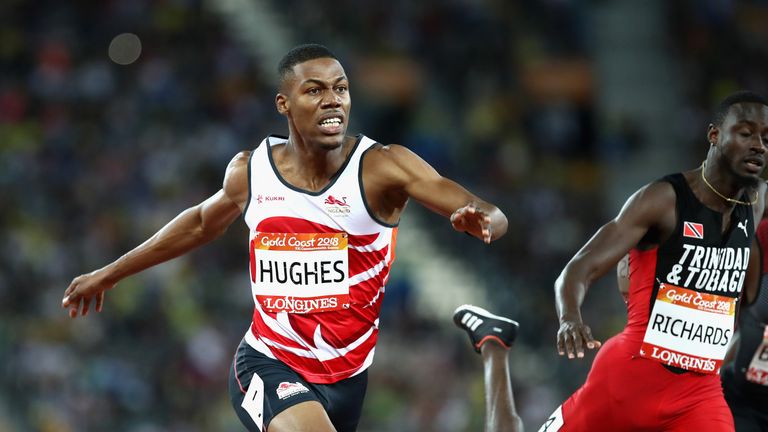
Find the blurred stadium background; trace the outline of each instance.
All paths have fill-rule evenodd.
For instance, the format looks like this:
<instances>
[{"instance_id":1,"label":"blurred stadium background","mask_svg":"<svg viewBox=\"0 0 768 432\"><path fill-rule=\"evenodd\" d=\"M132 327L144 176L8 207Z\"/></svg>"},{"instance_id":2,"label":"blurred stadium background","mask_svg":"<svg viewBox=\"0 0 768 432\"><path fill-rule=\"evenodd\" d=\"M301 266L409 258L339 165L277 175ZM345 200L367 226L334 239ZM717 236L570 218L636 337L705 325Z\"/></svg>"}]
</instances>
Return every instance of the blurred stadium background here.
<instances>
[{"instance_id":1,"label":"blurred stadium background","mask_svg":"<svg viewBox=\"0 0 768 432\"><path fill-rule=\"evenodd\" d=\"M285 121L274 112L275 62L292 45L307 42L325 43L340 57L351 79L353 102L351 132L408 146L444 173L500 206L510 218L509 235L489 247L452 231L447 222L412 203L403 218L396 265L384 304L380 339L360 431L481 431L483 410L481 364L450 320L453 307L468 301L516 318L523 327L512 361L517 401L529 429L533 429L584 380L592 358L569 362L558 357L553 343L557 325L552 284L563 265L592 232L616 213L628 193L666 172L695 167L706 152L705 132L710 108L727 93L742 88L768 93L768 1L560 0L391 0L120 0L102 1L4 0L0 5L0 367L0 431L241 431L227 399L226 380L233 351L248 325L252 308L247 281L244 223L237 223L222 239L194 253L127 280L108 293L104 313L72 322L60 307L61 294L74 276L106 264L149 236L179 212L219 189L225 166L236 152L254 147L267 133L286 133ZM624 308L611 277L604 279L588 294L584 317L602 341L624 327Z\"/></svg>"}]
</instances>

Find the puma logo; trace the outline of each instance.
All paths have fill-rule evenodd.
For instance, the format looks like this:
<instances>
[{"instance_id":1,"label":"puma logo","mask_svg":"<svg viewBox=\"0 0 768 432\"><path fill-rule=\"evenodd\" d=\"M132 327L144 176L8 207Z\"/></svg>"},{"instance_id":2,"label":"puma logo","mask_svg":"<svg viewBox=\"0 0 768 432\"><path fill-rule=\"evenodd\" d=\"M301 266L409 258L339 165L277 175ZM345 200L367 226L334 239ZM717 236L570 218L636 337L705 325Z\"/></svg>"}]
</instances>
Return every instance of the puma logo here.
<instances>
[{"instance_id":1,"label":"puma logo","mask_svg":"<svg viewBox=\"0 0 768 432\"><path fill-rule=\"evenodd\" d=\"M748 237L747 227L748 219L745 219L744 222L739 222L737 225L738 228L743 230L745 237Z\"/></svg>"}]
</instances>

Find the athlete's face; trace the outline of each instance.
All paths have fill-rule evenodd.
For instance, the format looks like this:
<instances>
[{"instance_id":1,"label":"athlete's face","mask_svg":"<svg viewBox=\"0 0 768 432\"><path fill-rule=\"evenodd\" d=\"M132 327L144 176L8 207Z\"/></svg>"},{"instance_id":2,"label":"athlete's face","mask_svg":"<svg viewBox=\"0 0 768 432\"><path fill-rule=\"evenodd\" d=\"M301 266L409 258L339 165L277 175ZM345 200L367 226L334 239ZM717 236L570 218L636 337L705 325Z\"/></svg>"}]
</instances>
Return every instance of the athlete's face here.
<instances>
[{"instance_id":1,"label":"athlete's face","mask_svg":"<svg viewBox=\"0 0 768 432\"><path fill-rule=\"evenodd\" d=\"M731 106L721 126L719 127L710 126L708 137L711 142L718 147L721 158L721 166L728 167L731 173L748 185L754 185L759 181L765 162L765 155L768 144L768 107L759 103L739 103Z\"/></svg>"},{"instance_id":2,"label":"athlete's face","mask_svg":"<svg viewBox=\"0 0 768 432\"><path fill-rule=\"evenodd\" d=\"M277 110L287 117L292 133L298 133L303 141L314 144L326 149L332 149L341 146L346 132L351 104L348 81L343 68L337 60L330 58L319 58L294 65L293 72L285 80L276 98Z\"/></svg>"}]
</instances>

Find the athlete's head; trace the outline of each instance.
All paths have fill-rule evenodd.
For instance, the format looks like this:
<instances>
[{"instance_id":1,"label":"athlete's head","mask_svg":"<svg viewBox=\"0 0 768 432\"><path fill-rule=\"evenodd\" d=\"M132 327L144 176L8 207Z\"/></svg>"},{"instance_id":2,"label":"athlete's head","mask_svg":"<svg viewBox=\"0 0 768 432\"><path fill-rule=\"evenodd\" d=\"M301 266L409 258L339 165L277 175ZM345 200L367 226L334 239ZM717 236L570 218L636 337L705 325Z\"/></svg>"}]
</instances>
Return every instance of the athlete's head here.
<instances>
[{"instance_id":1,"label":"athlete's head","mask_svg":"<svg viewBox=\"0 0 768 432\"><path fill-rule=\"evenodd\" d=\"M756 93L747 91L741 91L728 96L718 105L713 117L713 122L709 126L707 137L711 146L707 161L726 171L744 185L754 185L759 181L765 162L765 155L768 144L768 99Z\"/></svg>"},{"instance_id":2,"label":"athlete's head","mask_svg":"<svg viewBox=\"0 0 768 432\"><path fill-rule=\"evenodd\" d=\"M348 80L342 66L334 54L324 46L315 44L299 45L290 50L279 63L278 70L280 77L280 88L276 98L276 105L279 112L288 118L290 131L294 139L300 139L327 149L336 148L342 144L346 132L351 105Z\"/></svg>"},{"instance_id":3,"label":"athlete's head","mask_svg":"<svg viewBox=\"0 0 768 432\"><path fill-rule=\"evenodd\" d=\"M338 58L325 46L317 44L302 44L293 48L285 54L278 64L278 71L281 87L288 77L293 76L293 68L298 64L311 60L325 58L334 59L338 61Z\"/></svg>"}]
</instances>

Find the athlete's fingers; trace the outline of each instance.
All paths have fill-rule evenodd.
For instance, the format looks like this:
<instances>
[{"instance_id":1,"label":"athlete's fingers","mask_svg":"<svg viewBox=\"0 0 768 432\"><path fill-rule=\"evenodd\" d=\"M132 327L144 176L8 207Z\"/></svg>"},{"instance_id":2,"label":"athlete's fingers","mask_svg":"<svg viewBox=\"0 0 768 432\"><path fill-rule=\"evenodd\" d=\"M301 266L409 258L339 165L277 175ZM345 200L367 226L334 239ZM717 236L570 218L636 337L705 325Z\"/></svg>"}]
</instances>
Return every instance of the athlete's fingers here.
<instances>
[{"instance_id":1,"label":"athlete's fingers","mask_svg":"<svg viewBox=\"0 0 768 432\"><path fill-rule=\"evenodd\" d=\"M602 344L594 338L591 332L591 327L584 325L582 331L582 335L586 343L586 348L591 349L599 348Z\"/></svg>"},{"instance_id":2,"label":"athlete's fingers","mask_svg":"<svg viewBox=\"0 0 768 432\"><path fill-rule=\"evenodd\" d=\"M487 222L485 217L484 217L477 220L480 230L482 239L486 244L490 243L490 237L491 239L490 230L490 226Z\"/></svg>"},{"instance_id":3,"label":"athlete's fingers","mask_svg":"<svg viewBox=\"0 0 768 432\"><path fill-rule=\"evenodd\" d=\"M557 346L559 355L564 356L568 354L569 350L567 333L563 332L561 332L558 336Z\"/></svg>"},{"instance_id":4,"label":"athlete's fingers","mask_svg":"<svg viewBox=\"0 0 768 432\"><path fill-rule=\"evenodd\" d=\"M577 358L584 358L584 340L581 333L580 328L575 328L572 333L574 349Z\"/></svg>"},{"instance_id":5,"label":"athlete's fingers","mask_svg":"<svg viewBox=\"0 0 768 432\"><path fill-rule=\"evenodd\" d=\"M80 299L70 302L69 310L69 314L70 318L75 318L77 317L80 304Z\"/></svg>"},{"instance_id":6,"label":"athlete's fingers","mask_svg":"<svg viewBox=\"0 0 768 432\"><path fill-rule=\"evenodd\" d=\"M102 291L96 297L95 308L97 312L101 312L102 311L105 293L106 292Z\"/></svg>"},{"instance_id":7,"label":"athlete's fingers","mask_svg":"<svg viewBox=\"0 0 768 432\"><path fill-rule=\"evenodd\" d=\"M90 297L86 297L83 299L83 303L81 311L81 316L85 317L88 313L90 308L91 299Z\"/></svg>"},{"instance_id":8,"label":"athlete's fingers","mask_svg":"<svg viewBox=\"0 0 768 432\"><path fill-rule=\"evenodd\" d=\"M564 336L564 340L565 352L568 358L570 359L574 358L574 341L572 333L570 330L569 330L565 332Z\"/></svg>"},{"instance_id":9,"label":"athlete's fingers","mask_svg":"<svg viewBox=\"0 0 768 432\"><path fill-rule=\"evenodd\" d=\"M451 215L450 220L453 225L458 228L460 228L466 225L466 218L463 211L463 208L457 210Z\"/></svg>"},{"instance_id":10,"label":"athlete's fingers","mask_svg":"<svg viewBox=\"0 0 768 432\"><path fill-rule=\"evenodd\" d=\"M74 300L74 298L72 298L72 293L75 291L77 283L73 280L73 282L66 288L62 301L62 306L63 308L67 308L69 306L70 302Z\"/></svg>"},{"instance_id":11,"label":"athlete's fingers","mask_svg":"<svg viewBox=\"0 0 768 432\"><path fill-rule=\"evenodd\" d=\"M80 296L76 291L77 290L72 290L71 292L66 294L64 298L62 300L62 307L67 308L74 304L78 303Z\"/></svg>"}]
</instances>

